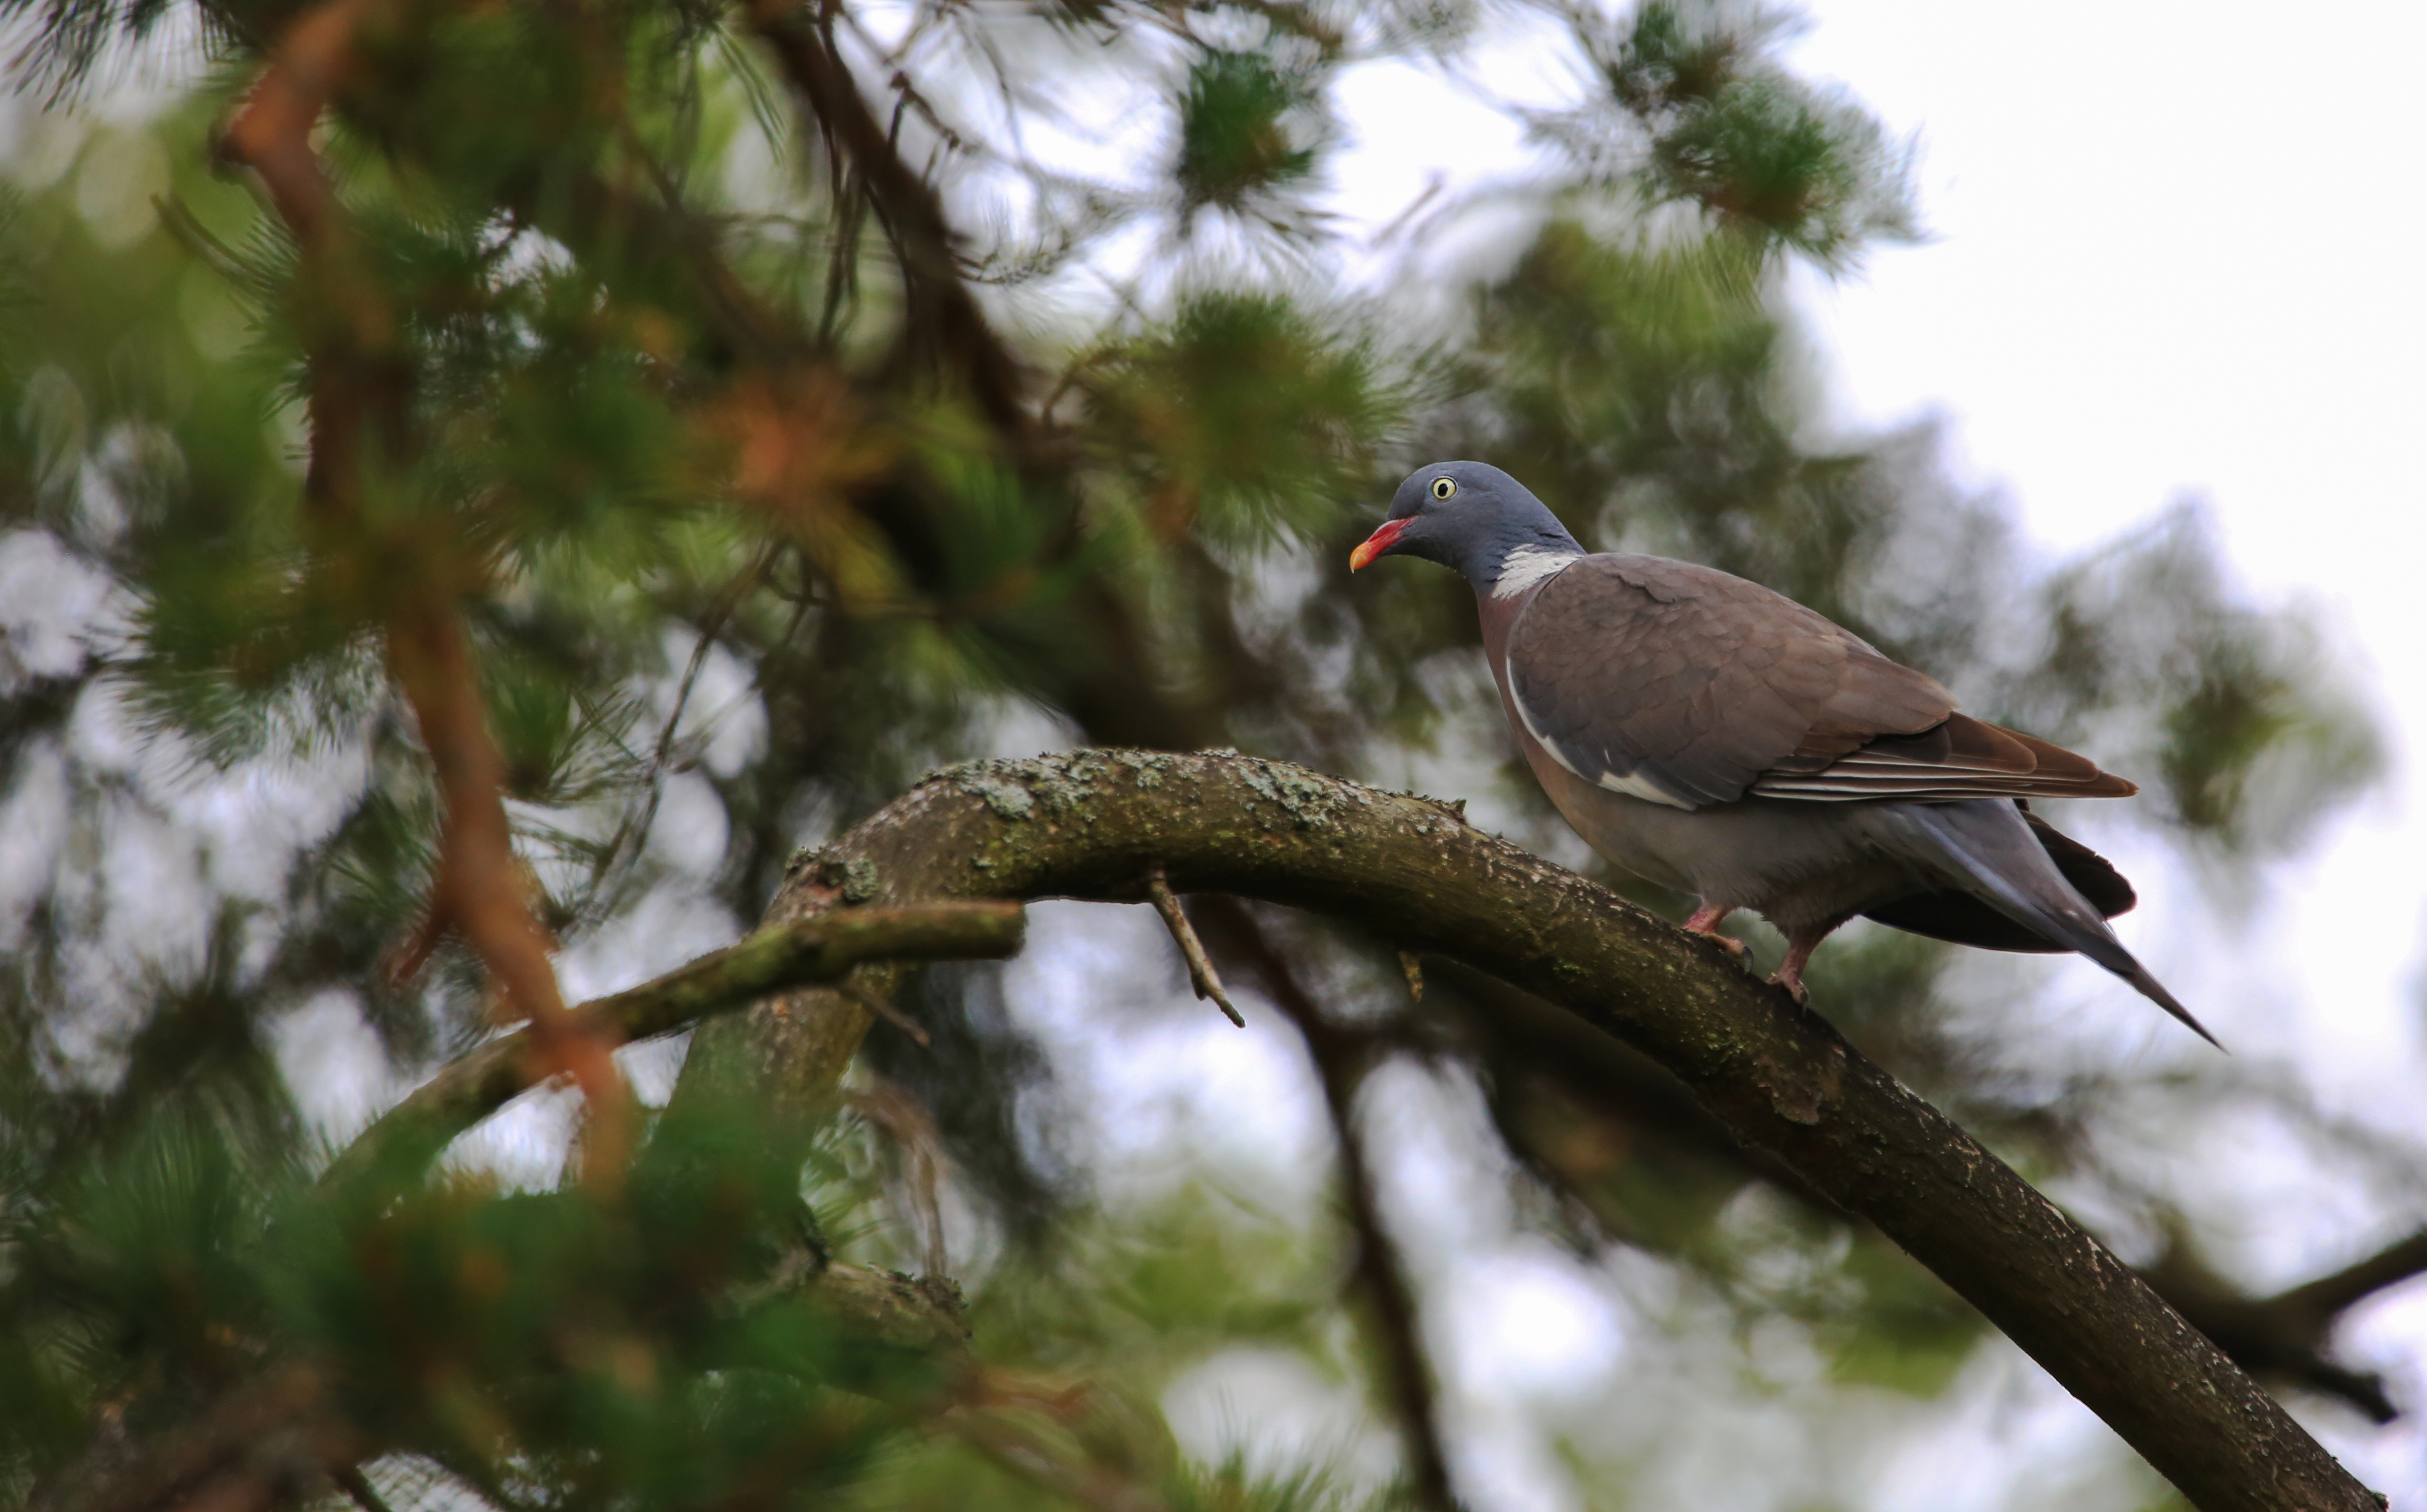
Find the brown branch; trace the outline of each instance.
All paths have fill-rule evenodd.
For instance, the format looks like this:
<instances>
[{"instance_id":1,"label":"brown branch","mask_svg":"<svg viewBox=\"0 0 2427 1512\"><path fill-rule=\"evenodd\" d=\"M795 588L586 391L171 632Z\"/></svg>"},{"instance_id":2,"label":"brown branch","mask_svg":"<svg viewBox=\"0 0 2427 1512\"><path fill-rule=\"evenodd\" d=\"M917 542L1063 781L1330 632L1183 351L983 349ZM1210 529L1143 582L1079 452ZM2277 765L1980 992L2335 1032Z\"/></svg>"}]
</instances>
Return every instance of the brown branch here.
<instances>
[{"instance_id":1,"label":"brown branch","mask_svg":"<svg viewBox=\"0 0 2427 1512\"><path fill-rule=\"evenodd\" d=\"M1149 868L1147 882L1150 902L1182 953L1197 999L1213 1000L1230 1022L1243 1029L1246 1022L1232 1002L1202 944L1160 866Z\"/></svg>"},{"instance_id":2,"label":"brown branch","mask_svg":"<svg viewBox=\"0 0 2427 1512\"><path fill-rule=\"evenodd\" d=\"M768 994L806 984L839 981L863 963L873 961L1001 957L1017 952L1025 922L1021 908L1013 902L934 902L905 907L837 910L762 929L734 945L709 954L640 986L583 1004L568 1013L576 1031L606 1051L748 1005ZM350 1181L375 1170L395 1179L403 1164L417 1170L458 1134L555 1071L528 1031L496 1039L458 1058L360 1134L324 1175L324 1185Z\"/></svg>"},{"instance_id":3,"label":"brown branch","mask_svg":"<svg viewBox=\"0 0 2427 1512\"><path fill-rule=\"evenodd\" d=\"M362 1512L393 1512L389 1505L357 1466L349 1465L334 1470L331 1477Z\"/></svg>"},{"instance_id":4,"label":"brown branch","mask_svg":"<svg viewBox=\"0 0 2427 1512\"><path fill-rule=\"evenodd\" d=\"M382 0L327 0L304 12L286 29L243 106L220 138L220 154L252 169L261 178L279 214L308 253L326 254L347 233L334 188L310 144L310 134L350 71L355 32Z\"/></svg>"},{"instance_id":5,"label":"brown branch","mask_svg":"<svg viewBox=\"0 0 2427 1512\"><path fill-rule=\"evenodd\" d=\"M511 823L504 807L505 764L489 729L478 673L461 618L450 605L424 603L410 608L391 620L387 639L389 669L414 710L446 806L432 909L461 933L504 992L510 1020L529 1023L530 1050L543 1062L542 1077L562 1069L574 1075L591 1110L586 1175L612 1184L623 1165L629 1136L622 1083L608 1045L567 1013L549 957L554 944L532 910L523 869L513 854Z\"/></svg>"},{"instance_id":6,"label":"brown branch","mask_svg":"<svg viewBox=\"0 0 2427 1512\"><path fill-rule=\"evenodd\" d=\"M1296 1025L1316 1068L1340 1154L1343 1198L1356 1244L1352 1269L1372 1308L1394 1412L1406 1434L1411 1492L1420 1505L1443 1512L1458 1508L1440 1423L1437 1384L1423 1342L1418 1301L1378 1202L1372 1162L1355 1118L1355 1095L1371 1066L1371 1041L1334 1025L1306 988L1286 954L1235 899L1210 899L1202 911L1229 951L1247 968L1264 993Z\"/></svg>"},{"instance_id":7,"label":"brown branch","mask_svg":"<svg viewBox=\"0 0 2427 1512\"><path fill-rule=\"evenodd\" d=\"M1781 1159L1829 1200L1869 1220L1973 1304L2207 1512L2379 1512L2380 1504L2209 1341L2013 1171L1783 994L1718 965L1675 929L1584 879L1469 828L1437 806L1278 763L1204 756L1084 752L1060 757L962 767L930 779L830 847L778 897L777 918L831 907L832 878L857 876L870 902L980 896L1140 902L1144 869L1160 861L1177 889L1259 898L1327 913L1393 946L1464 962L1556 1004L1658 1061L1738 1140ZM827 1100L870 1016L838 994L820 994L731 1021L717 1063L798 1097Z\"/></svg>"},{"instance_id":8,"label":"brown branch","mask_svg":"<svg viewBox=\"0 0 2427 1512\"><path fill-rule=\"evenodd\" d=\"M301 250L297 318L305 351L307 415L312 447L304 496L311 522L325 533L334 523L359 515L362 430L371 416L383 420L393 441L400 436L408 377L396 350L400 325L375 280L310 136L352 70L356 35L391 0L326 0L301 13L285 31L244 104L218 140L220 156L252 170Z\"/></svg>"},{"instance_id":9,"label":"brown branch","mask_svg":"<svg viewBox=\"0 0 2427 1512\"><path fill-rule=\"evenodd\" d=\"M141 1452L128 1455L94 1482L39 1493L27 1504L31 1512L72 1507L77 1512L144 1512L167 1504L243 1511L270 1504L285 1488L269 1468L255 1462L263 1444L289 1437L313 1463L307 1467L317 1476L334 1467L353 1465L360 1444L330 1415L330 1383L320 1369L290 1360L226 1392L204 1410Z\"/></svg>"},{"instance_id":10,"label":"brown branch","mask_svg":"<svg viewBox=\"0 0 2427 1512\"><path fill-rule=\"evenodd\" d=\"M324 537L316 572L327 595L372 589L371 603L383 605L387 669L414 711L445 805L439 864L428 921L416 932L415 952L450 925L463 935L502 990L513 1018L529 1023L534 1046L578 1081L592 1109L593 1178L612 1184L621 1171L628 1132L621 1083L608 1048L588 1040L567 1016L549 956L553 944L529 905L503 803L505 766L488 727L478 671L455 600L475 577L477 551L464 540L401 554L399 587L383 593L368 582L374 561L390 557L364 533L365 437L380 439L391 463L409 451L408 372L395 350L399 323L361 257L356 238L309 137L346 80L357 34L383 0L326 0L290 25L220 143L223 155L252 168L303 252L297 289L302 301L312 452L305 483L306 502Z\"/></svg>"},{"instance_id":11,"label":"brown branch","mask_svg":"<svg viewBox=\"0 0 2427 1512\"><path fill-rule=\"evenodd\" d=\"M1052 1443L1002 1415L961 1406L946 1413L937 1426L989 1459L1077 1505L1098 1512L1167 1512L1168 1504L1136 1480Z\"/></svg>"},{"instance_id":12,"label":"brown branch","mask_svg":"<svg viewBox=\"0 0 2427 1512\"><path fill-rule=\"evenodd\" d=\"M2427 1232L2409 1237L2337 1272L2263 1298L2245 1297L2197 1260L2187 1244L2177 1243L2145 1270L2151 1283L2187 1318L2247 1370L2345 1401L2378 1423L2392 1422L2400 1413L2378 1374L2343 1366L2329 1357L2330 1338L2342 1311L2378 1291L2427 1272Z\"/></svg>"},{"instance_id":13,"label":"brown branch","mask_svg":"<svg viewBox=\"0 0 2427 1512\"><path fill-rule=\"evenodd\" d=\"M2427 1231L2421 1231L2332 1274L2293 1288L2272 1299L2272 1303L2325 1317L2333 1316L2379 1291L2427 1272Z\"/></svg>"},{"instance_id":14,"label":"brown branch","mask_svg":"<svg viewBox=\"0 0 2427 1512\"><path fill-rule=\"evenodd\" d=\"M1862 1223L1771 1153L1741 1145L1670 1075L1646 1057L1534 997L1468 968L1446 963L1439 975L1459 1013L1458 1032L1481 1039L1500 1099L1530 1107L1547 1086L1596 1121L1612 1126L1621 1146L1644 1145L1700 1166L1711 1179L1759 1179L1820 1216L1841 1222ZM2178 1244L2140 1272L2154 1291L2252 1374L2341 1399L2380 1423L2399 1416L2378 1375L2340 1365L2329 1357L2330 1337L2342 1310L2376 1292L2427 1271L2427 1232L2408 1238L2333 1274L2267 1297L2248 1297ZM1502 1108L1499 1124L1518 1156L1554 1189L1579 1202L1606 1232L1630 1241L1638 1240L1565 1150L1544 1146L1510 1108Z\"/></svg>"},{"instance_id":15,"label":"brown branch","mask_svg":"<svg viewBox=\"0 0 2427 1512\"><path fill-rule=\"evenodd\" d=\"M1014 352L993 331L962 274L955 236L937 190L901 158L892 134L879 122L836 46L831 29L813 20L811 8L793 0L751 0L746 15L824 133L830 147L839 147L891 239L903 276L910 327L930 341L940 370L963 375L981 412L1018 456L1028 451L1030 419L1020 400L1020 366Z\"/></svg>"}]
</instances>

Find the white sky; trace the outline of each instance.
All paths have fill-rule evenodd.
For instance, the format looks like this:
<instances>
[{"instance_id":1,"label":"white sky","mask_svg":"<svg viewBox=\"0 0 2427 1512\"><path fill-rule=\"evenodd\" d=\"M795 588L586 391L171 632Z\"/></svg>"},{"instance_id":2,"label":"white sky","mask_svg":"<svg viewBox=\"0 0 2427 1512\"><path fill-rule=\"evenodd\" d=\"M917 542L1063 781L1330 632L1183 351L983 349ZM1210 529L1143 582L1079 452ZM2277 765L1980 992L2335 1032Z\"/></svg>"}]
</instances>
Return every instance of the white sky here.
<instances>
[{"instance_id":1,"label":"white sky","mask_svg":"<svg viewBox=\"0 0 2427 1512\"><path fill-rule=\"evenodd\" d=\"M2411 255L2427 218L2419 196L2413 64L2427 38L2427 10L2399 6L2345 8L2343 25L2245 24L2232 8L2158 5L2036 7L2030 14L1881 0L1834 0L1798 51L1803 68L1841 78L1897 128L1921 133L1923 203L1933 243L1881 253L1860 279L1802 291L1836 366L1848 415L1882 423L1930 411L1946 414L1976 479L2007 487L2038 541L2071 549L2111 536L2187 496L2204 500L2237 571L2268 601L2316 605L2390 726L2393 764L2385 792L2332 825L2326 844L2283 882L2282 966L2312 1007L2305 1037L2329 1065L2417 1064L2419 928L2427 919L2417 755L2427 724L2427 667L2409 655L2427 621L2418 573L2427 532L2415 452L2427 341L2427 300Z\"/></svg>"}]
</instances>

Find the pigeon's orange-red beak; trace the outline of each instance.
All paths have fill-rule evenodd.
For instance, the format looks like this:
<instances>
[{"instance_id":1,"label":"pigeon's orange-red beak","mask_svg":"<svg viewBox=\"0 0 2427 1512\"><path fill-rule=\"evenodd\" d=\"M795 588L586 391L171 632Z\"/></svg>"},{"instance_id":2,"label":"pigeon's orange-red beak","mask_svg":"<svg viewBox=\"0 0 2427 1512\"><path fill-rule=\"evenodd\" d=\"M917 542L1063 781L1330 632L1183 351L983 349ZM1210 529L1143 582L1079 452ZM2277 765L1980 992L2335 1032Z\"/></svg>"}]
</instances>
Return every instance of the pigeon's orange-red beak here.
<instances>
[{"instance_id":1,"label":"pigeon's orange-red beak","mask_svg":"<svg viewBox=\"0 0 2427 1512\"><path fill-rule=\"evenodd\" d=\"M1352 571L1360 570L1388 550L1413 522L1410 517L1387 520L1352 552L1350 562Z\"/></svg>"}]
</instances>

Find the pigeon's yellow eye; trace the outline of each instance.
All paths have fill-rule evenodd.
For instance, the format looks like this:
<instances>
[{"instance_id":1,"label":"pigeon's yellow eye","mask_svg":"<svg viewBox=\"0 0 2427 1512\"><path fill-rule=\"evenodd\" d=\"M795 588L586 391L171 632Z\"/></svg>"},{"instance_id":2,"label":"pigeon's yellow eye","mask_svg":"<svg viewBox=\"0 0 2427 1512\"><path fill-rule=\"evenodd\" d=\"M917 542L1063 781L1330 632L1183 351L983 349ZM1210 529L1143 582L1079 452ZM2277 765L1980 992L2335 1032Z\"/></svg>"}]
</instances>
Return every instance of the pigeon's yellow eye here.
<instances>
[{"instance_id":1,"label":"pigeon's yellow eye","mask_svg":"<svg viewBox=\"0 0 2427 1512\"><path fill-rule=\"evenodd\" d=\"M1458 484L1451 479L1444 477L1434 480L1431 485L1431 493L1436 499L1445 500L1456 495Z\"/></svg>"}]
</instances>

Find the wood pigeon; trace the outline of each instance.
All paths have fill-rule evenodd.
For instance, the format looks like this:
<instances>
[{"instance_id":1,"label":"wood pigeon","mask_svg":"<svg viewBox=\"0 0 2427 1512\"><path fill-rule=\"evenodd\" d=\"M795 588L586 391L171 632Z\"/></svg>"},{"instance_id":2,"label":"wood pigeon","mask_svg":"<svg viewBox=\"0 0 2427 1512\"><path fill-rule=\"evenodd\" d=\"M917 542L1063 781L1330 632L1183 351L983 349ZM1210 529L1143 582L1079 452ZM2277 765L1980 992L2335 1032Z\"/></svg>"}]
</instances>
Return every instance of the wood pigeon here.
<instances>
[{"instance_id":1,"label":"wood pigeon","mask_svg":"<svg viewBox=\"0 0 2427 1512\"><path fill-rule=\"evenodd\" d=\"M2125 797L2136 786L2054 744L1960 714L1946 688L1783 594L1713 568L1647 555L1587 554L1548 508L1505 471L1472 461L1420 467L1399 486L1386 520L1350 557L1353 571L1389 554L1416 556L1458 570L1475 589L1486 650L1511 731L1552 802L1597 853L1626 870L1700 900L1686 928L1742 954L1717 928L1733 910L1754 909L1785 934L1789 950L1774 980L1804 1001L1801 971L1819 941L1855 915L1944 940L2004 951L2080 952L2126 982L2211 1043L2215 1040L2125 948L2104 920L2133 906L2133 888L2108 862L2028 811L2030 797Z\"/></svg>"}]
</instances>

